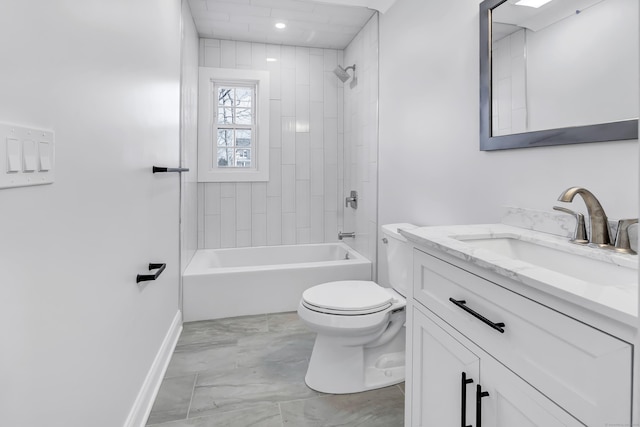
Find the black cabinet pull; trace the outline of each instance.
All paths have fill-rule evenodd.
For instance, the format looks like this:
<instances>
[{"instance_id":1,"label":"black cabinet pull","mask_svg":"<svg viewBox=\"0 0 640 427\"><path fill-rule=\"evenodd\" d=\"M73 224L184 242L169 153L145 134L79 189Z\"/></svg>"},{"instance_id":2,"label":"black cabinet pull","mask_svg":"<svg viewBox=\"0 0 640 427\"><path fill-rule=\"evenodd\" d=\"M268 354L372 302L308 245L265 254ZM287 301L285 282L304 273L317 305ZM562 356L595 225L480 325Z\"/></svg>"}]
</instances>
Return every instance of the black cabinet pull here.
<instances>
[{"instance_id":1,"label":"black cabinet pull","mask_svg":"<svg viewBox=\"0 0 640 427\"><path fill-rule=\"evenodd\" d=\"M141 283L139 282L155 280L162 274L166 267L166 263L149 263L149 270L158 270L153 274L148 274L144 275L138 274L136 279L136 283Z\"/></svg>"},{"instance_id":2,"label":"black cabinet pull","mask_svg":"<svg viewBox=\"0 0 640 427\"><path fill-rule=\"evenodd\" d=\"M461 427L473 427L466 425L466 385L472 383L473 383L473 379L466 379L466 373L462 371L461 378Z\"/></svg>"},{"instance_id":3,"label":"black cabinet pull","mask_svg":"<svg viewBox=\"0 0 640 427\"><path fill-rule=\"evenodd\" d=\"M158 173L163 172L161 173L170 172L179 172L177 173L184 172L188 172L190 168L175 168L161 167L153 166L152 169L153 173Z\"/></svg>"},{"instance_id":4,"label":"black cabinet pull","mask_svg":"<svg viewBox=\"0 0 640 427\"><path fill-rule=\"evenodd\" d=\"M485 391L483 392L480 384L477 385L476 396L476 427L481 427L481 412L482 404L481 399L484 397L488 397L489 393Z\"/></svg>"},{"instance_id":5,"label":"black cabinet pull","mask_svg":"<svg viewBox=\"0 0 640 427\"><path fill-rule=\"evenodd\" d=\"M491 321L475 311L466 306L466 300L456 300L453 298L449 298L449 301L470 314L501 333L504 333L505 324L501 322L497 323Z\"/></svg>"}]
</instances>

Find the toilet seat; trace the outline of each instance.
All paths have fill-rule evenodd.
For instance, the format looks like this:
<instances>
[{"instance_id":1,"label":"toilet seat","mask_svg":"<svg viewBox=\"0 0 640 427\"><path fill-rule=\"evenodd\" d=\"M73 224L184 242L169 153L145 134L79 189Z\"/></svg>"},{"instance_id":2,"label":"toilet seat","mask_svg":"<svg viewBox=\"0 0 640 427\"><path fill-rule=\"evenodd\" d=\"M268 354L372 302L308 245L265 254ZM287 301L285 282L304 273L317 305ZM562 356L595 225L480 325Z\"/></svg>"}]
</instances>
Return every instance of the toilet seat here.
<instances>
[{"instance_id":1,"label":"toilet seat","mask_svg":"<svg viewBox=\"0 0 640 427\"><path fill-rule=\"evenodd\" d=\"M315 286L305 291L302 296L302 304L309 309L320 313L353 316L371 314L386 310L396 301L388 290L371 281L334 281Z\"/></svg>"}]
</instances>

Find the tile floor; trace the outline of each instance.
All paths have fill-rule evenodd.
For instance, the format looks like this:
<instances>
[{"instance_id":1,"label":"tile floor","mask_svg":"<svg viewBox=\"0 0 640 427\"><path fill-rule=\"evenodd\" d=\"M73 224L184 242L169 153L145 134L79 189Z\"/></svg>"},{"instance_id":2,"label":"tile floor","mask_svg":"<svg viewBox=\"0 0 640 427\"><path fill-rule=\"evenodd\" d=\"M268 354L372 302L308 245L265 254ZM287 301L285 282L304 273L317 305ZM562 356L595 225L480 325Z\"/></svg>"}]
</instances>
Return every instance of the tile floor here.
<instances>
[{"instance_id":1,"label":"tile floor","mask_svg":"<svg viewBox=\"0 0 640 427\"><path fill-rule=\"evenodd\" d=\"M147 426L170 427L315 427L333 426L402 427L404 414L404 384L367 392L347 395L329 395L310 390L304 383L304 377L316 335L307 330L294 312L232 318L186 323L183 330L148 420Z\"/></svg>"}]
</instances>

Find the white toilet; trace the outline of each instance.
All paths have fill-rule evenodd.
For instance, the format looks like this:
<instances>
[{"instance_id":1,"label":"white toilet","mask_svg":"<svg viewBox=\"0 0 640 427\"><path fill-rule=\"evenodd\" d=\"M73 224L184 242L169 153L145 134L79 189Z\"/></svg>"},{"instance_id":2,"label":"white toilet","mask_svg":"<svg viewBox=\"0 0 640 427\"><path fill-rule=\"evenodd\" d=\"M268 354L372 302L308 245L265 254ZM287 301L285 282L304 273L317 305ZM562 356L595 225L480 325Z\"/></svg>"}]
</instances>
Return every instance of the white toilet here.
<instances>
[{"instance_id":1,"label":"white toilet","mask_svg":"<svg viewBox=\"0 0 640 427\"><path fill-rule=\"evenodd\" d=\"M412 258L411 247L399 233L397 229L414 229L415 225L402 223L382 226L387 257L390 282L393 288L384 288L371 281L340 281L324 283L308 289L304 292L297 311L302 321L317 334L305 380L308 386L317 391L336 394L354 393L383 387L405 381L405 335L406 303L405 296L411 281Z\"/></svg>"}]
</instances>

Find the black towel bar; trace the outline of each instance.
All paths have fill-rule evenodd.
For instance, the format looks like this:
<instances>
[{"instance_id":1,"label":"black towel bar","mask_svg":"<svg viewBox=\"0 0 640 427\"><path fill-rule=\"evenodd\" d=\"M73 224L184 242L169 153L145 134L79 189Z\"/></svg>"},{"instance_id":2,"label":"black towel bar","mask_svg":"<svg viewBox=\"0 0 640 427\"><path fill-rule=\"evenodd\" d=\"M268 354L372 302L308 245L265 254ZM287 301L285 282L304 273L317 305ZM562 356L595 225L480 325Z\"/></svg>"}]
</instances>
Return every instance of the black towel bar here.
<instances>
[{"instance_id":1,"label":"black towel bar","mask_svg":"<svg viewBox=\"0 0 640 427\"><path fill-rule=\"evenodd\" d=\"M166 267L166 263L149 263L149 270L158 270L153 274L148 274L144 275L138 274L136 279L136 283L141 283L139 282L155 280L162 274Z\"/></svg>"},{"instance_id":2,"label":"black towel bar","mask_svg":"<svg viewBox=\"0 0 640 427\"><path fill-rule=\"evenodd\" d=\"M153 173L166 172L177 172L179 173L184 172L188 172L190 168L173 168L163 167L153 166L152 169Z\"/></svg>"}]
</instances>

